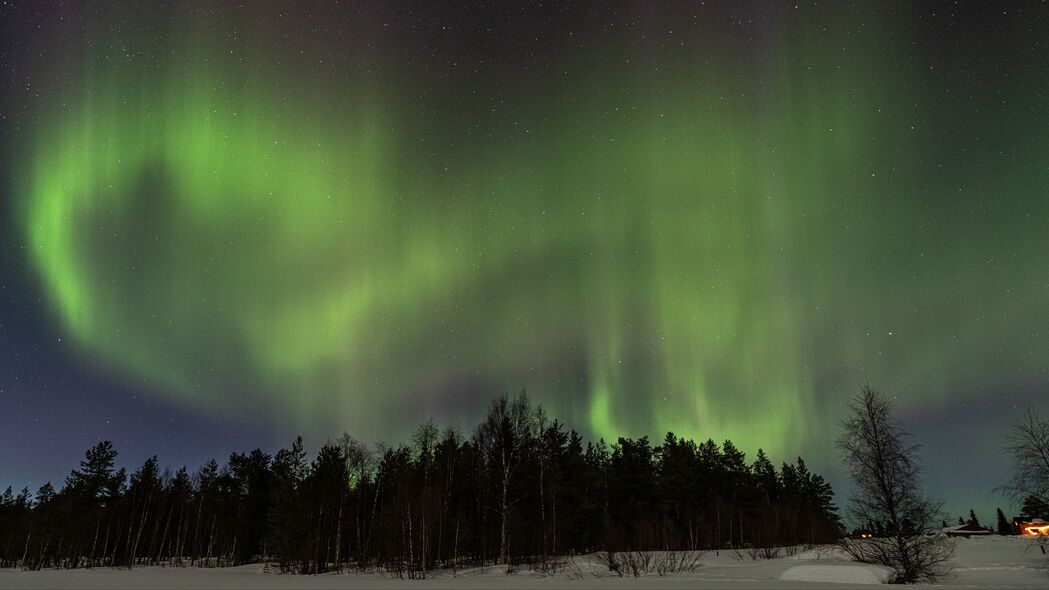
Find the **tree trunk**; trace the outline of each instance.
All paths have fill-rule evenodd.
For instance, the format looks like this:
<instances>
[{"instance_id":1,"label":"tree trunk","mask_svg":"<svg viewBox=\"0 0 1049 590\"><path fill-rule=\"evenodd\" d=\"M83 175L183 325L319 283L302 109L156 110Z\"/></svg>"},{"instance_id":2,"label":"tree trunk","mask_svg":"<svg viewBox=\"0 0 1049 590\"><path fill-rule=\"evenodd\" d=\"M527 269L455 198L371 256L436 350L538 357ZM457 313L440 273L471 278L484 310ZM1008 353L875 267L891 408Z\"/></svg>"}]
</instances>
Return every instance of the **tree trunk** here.
<instances>
[{"instance_id":1,"label":"tree trunk","mask_svg":"<svg viewBox=\"0 0 1049 590\"><path fill-rule=\"evenodd\" d=\"M28 532L21 561L19 565L24 568L25 564L28 554L30 543L32 535L32 528L30 528L29 532Z\"/></svg>"},{"instance_id":2,"label":"tree trunk","mask_svg":"<svg viewBox=\"0 0 1049 590\"><path fill-rule=\"evenodd\" d=\"M458 559L458 552L459 530L459 522L458 517L456 520L455 537L453 552L453 577L457 574Z\"/></svg>"},{"instance_id":3,"label":"tree trunk","mask_svg":"<svg viewBox=\"0 0 1049 590\"><path fill-rule=\"evenodd\" d=\"M499 558L501 564L508 564L508 533L507 529L508 513L508 475L504 470L504 475L502 483L501 500L501 520L500 551Z\"/></svg>"},{"instance_id":4,"label":"tree trunk","mask_svg":"<svg viewBox=\"0 0 1049 590\"><path fill-rule=\"evenodd\" d=\"M342 520L343 520L343 504L340 500L340 504L338 512L338 516L337 529L335 543L335 550L334 563L336 571L341 571L340 561L341 557Z\"/></svg>"},{"instance_id":5,"label":"tree trunk","mask_svg":"<svg viewBox=\"0 0 1049 590\"><path fill-rule=\"evenodd\" d=\"M542 555L545 559L547 555L547 535L545 509L544 470L543 460L540 460L539 479L541 528L542 542Z\"/></svg>"},{"instance_id":6,"label":"tree trunk","mask_svg":"<svg viewBox=\"0 0 1049 590\"><path fill-rule=\"evenodd\" d=\"M100 527L100 523L102 514L102 510L100 510L96 522L96 526L93 540L92 545L90 558L90 562L94 567L95 563L95 559L97 543Z\"/></svg>"},{"instance_id":7,"label":"tree trunk","mask_svg":"<svg viewBox=\"0 0 1049 590\"><path fill-rule=\"evenodd\" d=\"M175 546L173 559L174 563L181 565L182 561L182 554L184 539L184 521L186 501L184 500L181 505L180 510L180 517L177 526Z\"/></svg>"},{"instance_id":8,"label":"tree trunk","mask_svg":"<svg viewBox=\"0 0 1049 590\"><path fill-rule=\"evenodd\" d=\"M202 553L200 545L200 539L199 535L202 516L202 509L204 501L203 494L198 505L198 514L195 522L194 531L193 548L194 557L199 564L200 553ZM192 566L192 559L191 564Z\"/></svg>"},{"instance_id":9,"label":"tree trunk","mask_svg":"<svg viewBox=\"0 0 1049 590\"><path fill-rule=\"evenodd\" d=\"M137 550L140 542L141 536L147 520L152 497L152 491L151 491L143 508L138 531L135 537L135 541L131 551L131 561L129 565L133 565L137 555Z\"/></svg>"},{"instance_id":10,"label":"tree trunk","mask_svg":"<svg viewBox=\"0 0 1049 590\"><path fill-rule=\"evenodd\" d=\"M212 523L210 530L209 539L207 553L207 562L210 568L210 565L214 543L214 532L217 515L214 515Z\"/></svg>"},{"instance_id":11,"label":"tree trunk","mask_svg":"<svg viewBox=\"0 0 1049 590\"><path fill-rule=\"evenodd\" d=\"M161 560L163 552L167 544L168 534L170 522L173 514L174 506L173 504L170 508L161 537L161 542L155 557L154 562L155 564Z\"/></svg>"},{"instance_id":12,"label":"tree trunk","mask_svg":"<svg viewBox=\"0 0 1049 590\"><path fill-rule=\"evenodd\" d=\"M107 525L106 536L105 536L103 552L102 553L102 565L105 565L105 560L108 555L108 548L110 533L110 525Z\"/></svg>"}]
</instances>

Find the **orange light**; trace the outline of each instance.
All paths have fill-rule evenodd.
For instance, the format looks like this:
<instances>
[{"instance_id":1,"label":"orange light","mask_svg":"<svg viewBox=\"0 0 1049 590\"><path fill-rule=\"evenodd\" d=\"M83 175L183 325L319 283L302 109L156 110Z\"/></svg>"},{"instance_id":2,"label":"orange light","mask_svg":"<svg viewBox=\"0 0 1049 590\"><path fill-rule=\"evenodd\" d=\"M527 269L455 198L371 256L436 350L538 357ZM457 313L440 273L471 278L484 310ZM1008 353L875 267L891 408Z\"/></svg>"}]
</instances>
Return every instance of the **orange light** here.
<instances>
[{"instance_id":1,"label":"orange light","mask_svg":"<svg viewBox=\"0 0 1049 590\"><path fill-rule=\"evenodd\" d=\"M1020 524L1023 537L1024 536L1030 536L1032 537L1045 536L1049 537L1049 523L1038 523L1036 524Z\"/></svg>"}]
</instances>

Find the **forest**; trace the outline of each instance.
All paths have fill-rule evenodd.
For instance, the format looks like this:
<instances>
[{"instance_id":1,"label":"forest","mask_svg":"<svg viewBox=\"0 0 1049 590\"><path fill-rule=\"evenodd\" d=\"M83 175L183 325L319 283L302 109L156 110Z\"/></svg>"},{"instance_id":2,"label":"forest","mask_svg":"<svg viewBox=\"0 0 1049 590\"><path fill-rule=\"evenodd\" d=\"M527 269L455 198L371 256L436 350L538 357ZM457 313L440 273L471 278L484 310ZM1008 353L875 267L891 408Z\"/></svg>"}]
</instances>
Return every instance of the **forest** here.
<instances>
[{"instance_id":1,"label":"forest","mask_svg":"<svg viewBox=\"0 0 1049 590\"><path fill-rule=\"evenodd\" d=\"M6 492L0 502L0 566L30 569L160 565L218 567L263 562L282 572L385 571L404 577L425 577L430 570L493 564L542 566L561 556L594 552L736 550L833 542L844 533L829 483L808 469L802 459L776 467L761 448L751 460L730 441L697 443L668 433L658 445L645 438L590 442L547 415L524 394L493 400L482 422L468 435L427 422L416 429L410 440L397 446L369 446L347 435L326 443L310 461L301 437L271 455L261 450L231 454L223 465L213 459L197 470L164 470L155 455L131 472L117 466L118 451L106 440L91 448L58 489L48 482L35 491Z\"/></svg>"}]
</instances>

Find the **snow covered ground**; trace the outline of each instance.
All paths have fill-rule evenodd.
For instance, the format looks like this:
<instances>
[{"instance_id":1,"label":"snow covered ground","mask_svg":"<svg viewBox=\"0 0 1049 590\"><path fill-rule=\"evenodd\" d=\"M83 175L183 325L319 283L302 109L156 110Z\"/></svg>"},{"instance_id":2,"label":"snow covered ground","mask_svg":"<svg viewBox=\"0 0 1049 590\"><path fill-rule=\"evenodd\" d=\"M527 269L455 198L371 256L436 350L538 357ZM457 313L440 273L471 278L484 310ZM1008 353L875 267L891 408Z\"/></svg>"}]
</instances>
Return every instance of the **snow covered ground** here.
<instances>
[{"instance_id":1,"label":"snow covered ground","mask_svg":"<svg viewBox=\"0 0 1049 590\"><path fill-rule=\"evenodd\" d=\"M48 589L53 588L181 588L197 590L211 588L306 589L345 588L498 588L502 589L557 588L588 590L600 588L650 588L687 589L727 588L736 589L780 588L871 588L891 579L891 573L882 568L845 561L834 549L806 550L792 556L754 561L745 553L725 552L706 552L701 559L702 566L690 573L641 577L617 577L591 558L581 557L556 576L543 576L523 568L514 575L506 575L502 568L462 570L453 578L450 572L440 572L425 580L404 580L378 575L339 574L304 576L263 573L263 566L211 569L147 567L130 570L48 570L37 572L0 569L0 588ZM952 575L936 585L920 584L913 588L1049 588L1049 559L1030 541L1017 538L990 537L958 540Z\"/></svg>"}]
</instances>

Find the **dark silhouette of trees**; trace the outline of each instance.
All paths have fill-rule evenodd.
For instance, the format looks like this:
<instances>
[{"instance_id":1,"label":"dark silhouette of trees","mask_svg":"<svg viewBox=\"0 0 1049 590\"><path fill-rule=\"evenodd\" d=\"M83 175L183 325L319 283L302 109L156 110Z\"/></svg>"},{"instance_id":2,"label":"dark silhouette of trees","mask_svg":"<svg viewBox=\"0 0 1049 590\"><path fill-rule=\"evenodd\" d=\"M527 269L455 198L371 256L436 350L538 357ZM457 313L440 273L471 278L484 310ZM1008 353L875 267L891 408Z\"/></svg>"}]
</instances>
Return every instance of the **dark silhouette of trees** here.
<instances>
[{"instance_id":1,"label":"dark silhouette of trees","mask_svg":"<svg viewBox=\"0 0 1049 590\"><path fill-rule=\"evenodd\" d=\"M1025 516L1033 518L1040 518L1049 520L1049 503L1036 495L1032 494L1024 498L1021 508L1021 513Z\"/></svg>"},{"instance_id":2,"label":"dark silhouette of trees","mask_svg":"<svg viewBox=\"0 0 1049 590\"><path fill-rule=\"evenodd\" d=\"M0 496L0 566L29 568L118 567L159 564L211 567L263 562L283 572L316 573L353 569L361 571L383 570L402 577L421 578L436 569L500 563L511 569L523 563L542 564L558 555L635 550L682 550L765 547L834 541L842 532L829 486L800 459L776 469L763 450L751 461L729 441L698 443L669 433L655 446L647 438L589 442L556 420L552 421L524 395L495 400L471 437L427 423L416 430L409 444L371 448L347 435L323 445L311 462L300 437L271 456L259 449L230 455L224 465L212 460L192 474L183 466L173 473L162 469L157 457L150 457L129 476L116 465L117 452L107 440L91 448L59 490L46 483L34 494L9 490Z\"/></svg>"},{"instance_id":3,"label":"dark silhouette of trees","mask_svg":"<svg viewBox=\"0 0 1049 590\"><path fill-rule=\"evenodd\" d=\"M511 489L519 488L515 476L525 454L531 451L536 441L538 422L523 390L517 397L511 400L504 396L493 401L486 417L475 432L474 441L482 455L489 480L493 482L496 488L492 507L499 516L500 530L498 563L509 563L509 542L511 511L517 499L511 497Z\"/></svg>"},{"instance_id":4,"label":"dark silhouette of trees","mask_svg":"<svg viewBox=\"0 0 1049 590\"><path fill-rule=\"evenodd\" d=\"M1006 518L1001 508L996 508L996 534L1006 536L1012 534L1012 528L1009 522Z\"/></svg>"},{"instance_id":5,"label":"dark silhouette of trees","mask_svg":"<svg viewBox=\"0 0 1049 590\"><path fill-rule=\"evenodd\" d=\"M850 512L855 522L879 523L881 529L873 539L854 540L846 539L841 542L842 547L858 561L877 563L895 568L899 582L910 583L920 580L932 580L945 573L945 564L953 554L953 543L939 535L929 535L925 532L934 526L941 507L928 500L922 493L917 451L918 447L907 442L908 435L900 426L887 399L866 385L850 405L851 413L845 421L837 445L857 487L851 498Z\"/></svg>"},{"instance_id":6,"label":"dark silhouette of trees","mask_svg":"<svg viewBox=\"0 0 1049 590\"><path fill-rule=\"evenodd\" d=\"M1025 498L1032 497L1044 503L1049 503L1049 419L1029 407L1024 414L1012 427L1005 450L1012 456L1014 464L1012 480L999 488L1015 498Z\"/></svg>"},{"instance_id":7,"label":"dark silhouette of trees","mask_svg":"<svg viewBox=\"0 0 1049 590\"><path fill-rule=\"evenodd\" d=\"M279 556L277 564L282 572L290 572L301 556L299 552L300 546L299 540L304 537L303 514L298 499L304 492L303 485L307 472L307 461L302 438L298 436L289 449L281 449L274 456L271 465L271 492L266 521L267 554Z\"/></svg>"}]
</instances>

